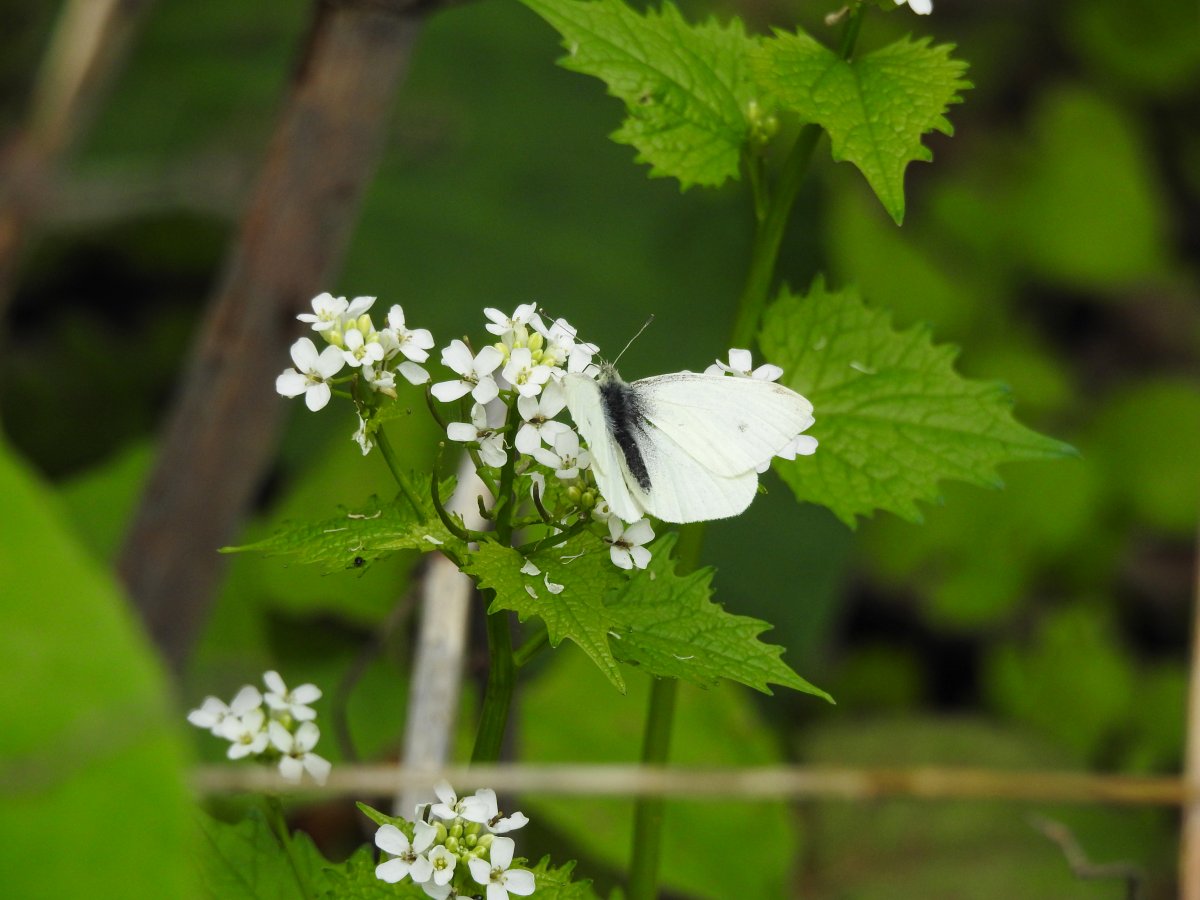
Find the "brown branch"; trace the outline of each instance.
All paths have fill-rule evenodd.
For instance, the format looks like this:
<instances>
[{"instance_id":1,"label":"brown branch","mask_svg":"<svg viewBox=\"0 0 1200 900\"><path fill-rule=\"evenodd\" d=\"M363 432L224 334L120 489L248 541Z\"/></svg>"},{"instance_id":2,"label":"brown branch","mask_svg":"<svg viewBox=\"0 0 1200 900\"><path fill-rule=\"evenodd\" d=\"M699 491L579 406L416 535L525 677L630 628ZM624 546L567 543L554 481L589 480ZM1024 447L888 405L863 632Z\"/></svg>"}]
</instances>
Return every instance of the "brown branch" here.
<instances>
[{"instance_id":1,"label":"brown branch","mask_svg":"<svg viewBox=\"0 0 1200 900\"><path fill-rule=\"evenodd\" d=\"M1198 534L1195 582L1195 596L1193 610L1192 637L1187 715L1187 730L1184 766L1184 779L1194 797L1200 789L1200 536ZM1184 807L1182 820L1180 858L1180 897L1186 900L1200 900L1200 802L1193 802Z\"/></svg>"},{"instance_id":2,"label":"brown branch","mask_svg":"<svg viewBox=\"0 0 1200 900\"><path fill-rule=\"evenodd\" d=\"M119 557L118 569L152 635L173 667L180 668L204 619L224 565L214 550L231 540L274 451L285 403L274 391L275 376L288 364L287 348L300 332L295 316L328 284L341 262L366 187L374 172L387 130L390 108L419 29L422 11L400 0L318 3L303 53L254 193L229 256L219 291L211 301L161 444L160 454Z\"/></svg>"},{"instance_id":3,"label":"brown branch","mask_svg":"<svg viewBox=\"0 0 1200 900\"><path fill-rule=\"evenodd\" d=\"M479 787L547 795L669 795L712 798L836 799L856 801L896 798L931 800L984 799L1038 802L1096 803L1136 806L1179 806L1189 799L1182 780L1172 777L1145 777L1064 772L1010 771L934 768L890 769L850 769L807 767L779 767L732 769L653 768L624 765L493 765L424 770L390 766L338 766L323 788L285 783L274 770L249 766L216 766L199 768L194 783L200 792L285 791L331 795L380 796L406 788L427 788L442 777L461 791Z\"/></svg>"},{"instance_id":4,"label":"brown branch","mask_svg":"<svg viewBox=\"0 0 1200 900\"><path fill-rule=\"evenodd\" d=\"M0 194L0 320L13 293L15 278L31 221L37 218L48 189L52 186L61 162L91 122L108 85L123 62L132 37L151 0L68 0L58 19L34 85L30 114L24 129L3 152L4 170Z\"/></svg>"},{"instance_id":5,"label":"brown branch","mask_svg":"<svg viewBox=\"0 0 1200 900\"><path fill-rule=\"evenodd\" d=\"M1126 862L1099 864L1090 861L1073 832L1065 824L1037 815L1031 815L1029 823L1060 848L1073 874L1081 880L1125 881L1127 900L1136 900L1140 896L1144 875L1136 865Z\"/></svg>"}]
</instances>

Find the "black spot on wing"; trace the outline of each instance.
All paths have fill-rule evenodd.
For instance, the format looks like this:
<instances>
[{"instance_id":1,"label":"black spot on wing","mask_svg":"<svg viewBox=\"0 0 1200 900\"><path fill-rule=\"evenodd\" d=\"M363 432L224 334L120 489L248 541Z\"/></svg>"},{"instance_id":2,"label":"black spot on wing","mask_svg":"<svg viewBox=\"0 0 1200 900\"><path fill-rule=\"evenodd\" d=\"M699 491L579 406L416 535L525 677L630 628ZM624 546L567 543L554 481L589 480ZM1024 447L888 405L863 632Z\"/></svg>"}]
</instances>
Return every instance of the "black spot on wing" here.
<instances>
[{"instance_id":1,"label":"black spot on wing","mask_svg":"<svg viewBox=\"0 0 1200 900\"><path fill-rule=\"evenodd\" d=\"M649 492L651 486L649 474L638 444L639 438L645 439L645 418L637 397L629 385L616 379L599 381L602 402L609 429L623 453L628 470L643 491Z\"/></svg>"}]
</instances>

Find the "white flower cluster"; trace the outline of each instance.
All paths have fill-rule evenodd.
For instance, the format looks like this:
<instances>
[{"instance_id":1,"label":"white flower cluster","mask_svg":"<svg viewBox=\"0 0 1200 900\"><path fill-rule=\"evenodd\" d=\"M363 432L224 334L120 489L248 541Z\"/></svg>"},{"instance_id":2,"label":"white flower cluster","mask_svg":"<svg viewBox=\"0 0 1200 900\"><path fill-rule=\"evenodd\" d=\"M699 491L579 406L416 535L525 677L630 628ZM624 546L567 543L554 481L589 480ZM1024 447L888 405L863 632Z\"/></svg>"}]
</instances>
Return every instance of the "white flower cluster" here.
<instances>
[{"instance_id":1,"label":"white flower cluster","mask_svg":"<svg viewBox=\"0 0 1200 900\"><path fill-rule=\"evenodd\" d=\"M458 377L432 385L431 392L441 402L452 402L471 395L470 422L451 422L446 429L449 440L476 445L482 463L498 468L506 464L513 449L525 459L518 460L518 471L529 471L536 465L547 467L573 500L581 501L593 518L608 525L611 562L624 569L645 568L651 555L644 545L655 537L648 519L627 526L610 513L589 480L590 453L582 447L577 431L558 418L567 407L561 380L566 373L584 373L599 348L578 339L577 330L561 317L547 325L533 303L520 305L510 316L494 308L485 309L487 331L498 339L475 353L462 340L455 340L441 352L442 361ZM546 475L530 471L538 498L547 496ZM521 418L509 443L510 419L513 411Z\"/></svg>"},{"instance_id":2,"label":"white flower cluster","mask_svg":"<svg viewBox=\"0 0 1200 900\"><path fill-rule=\"evenodd\" d=\"M285 370L276 380L276 391L286 397L304 396L309 410L318 411L328 404L332 393L329 382L347 366L358 371L347 377L357 374L371 390L394 397L397 373L413 384L423 384L429 380L428 372L419 364L425 362L434 343L431 333L426 329L407 329L403 309L394 304L387 314L387 326L377 329L368 312L375 302L375 297L357 297L352 300L323 293L312 300L313 313L298 314L297 319L311 324L312 330L321 335L327 345L320 353L310 338L300 338L290 349L295 367Z\"/></svg>"},{"instance_id":3,"label":"white flower cluster","mask_svg":"<svg viewBox=\"0 0 1200 900\"><path fill-rule=\"evenodd\" d=\"M323 695L314 684L304 684L290 690L277 672L269 671L264 674L265 693L251 685L243 686L228 705L215 696L208 696L199 707L188 714L187 718L190 723L230 742L227 755L230 760L256 756L268 762L278 761L280 774L290 780L299 781L306 770L320 785L324 783L331 769L329 761L312 752L321 735L315 722L316 712L309 706Z\"/></svg>"},{"instance_id":4,"label":"white flower cluster","mask_svg":"<svg viewBox=\"0 0 1200 900\"><path fill-rule=\"evenodd\" d=\"M451 786L443 781L435 789L439 803L418 807L415 823L402 822L404 829L392 823L380 826L375 835L375 845L392 857L376 866L377 878L393 885L408 877L434 899L479 897L485 892L486 900L508 900L509 895L528 896L535 891L535 875L526 869L512 867L516 842L501 835L524 826L529 820L520 812L506 814L499 810L495 791L480 789L472 796L459 799Z\"/></svg>"},{"instance_id":5,"label":"white flower cluster","mask_svg":"<svg viewBox=\"0 0 1200 900\"><path fill-rule=\"evenodd\" d=\"M751 351L745 349L730 349L728 363L718 360L704 370L706 375L726 375L775 382L782 376L784 371L781 367L768 363L753 368ZM799 455L809 456L814 454L818 446L818 439L806 434L799 434L775 456L792 461ZM760 475L770 467L770 459L758 468Z\"/></svg>"}]
</instances>

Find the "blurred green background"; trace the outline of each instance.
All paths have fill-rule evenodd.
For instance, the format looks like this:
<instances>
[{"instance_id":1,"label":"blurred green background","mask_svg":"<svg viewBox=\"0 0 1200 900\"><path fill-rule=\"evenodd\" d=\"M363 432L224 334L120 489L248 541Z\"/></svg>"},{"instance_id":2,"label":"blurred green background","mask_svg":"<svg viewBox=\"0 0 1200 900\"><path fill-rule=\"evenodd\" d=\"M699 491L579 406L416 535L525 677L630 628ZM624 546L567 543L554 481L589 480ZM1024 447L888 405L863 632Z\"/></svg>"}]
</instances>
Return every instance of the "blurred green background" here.
<instances>
[{"instance_id":1,"label":"blurred green background","mask_svg":"<svg viewBox=\"0 0 1200 900\"><path fill-rule=\"evenodd\" d=\"M1080 448L1080 459L1008 467L1001 492L951 485L921 526L882 516L852 533L819 508L799 508L776 479L745 518L713 526L707 542L722 604L770 621L792 667L839 699L833 708L806 696L758 697L737 689L685 692L675 743L679 762L713 764L959 765L1172 774L1181 769L1194 546L1200 493L1200 23L1192 0L971 3L937 0L934 16L873 15L861 38L867 50L910 31L957 43L976 87L951 114L956 137L930 136L935 163L910 167L907 224L896 229L856 173L820 152L783 252L784 277L800 288L823 270L835 285L853 282L902 324L928 320L939 339L961 345L964 373L1011 383L1021 420ZM437 13L422 33L393 118L388 147L334 293L379 295L444 341L481 330L481 308L537 301L613 353L652 311L658 319L621 361L626 378L703 365L720 355L746 265L752 215L740 185L688 193L632 164L632 150L606 141L622 112L597 83L559 69L553 31L513 0L487 0ZM60 512L55 539L79 543L99 564L111 561L152 457L156 430L260 160L312 7L296 0L162 0L150 10L126 68L55 193L21 273L0 368L0 417L10 445L48 484L42 500ZM1059 850L1027 822L1034 811L1068 823L1092 859L1139 864L1149 897L1173 896L1177 814L979 801L955 803L674 804L671 809L665 879L675 897L1117 898L1124 885L1074 879ZM406 588L410 557L335 576L238 557L166 722L210 692L226 696L267 668L326 686L322 722L344 706L345 728L363 759L379 759L399 748L408 658L407 622L336 705L337 689ZM515 751L524 762L636 760L645 684L621 698L569 648L527 674L516 715ZM390 489L383 463L360 458L346 412L295 415L247 539ZM628 853L628 802L522 798L535 827L522 846L571 858L604 889L616 883ZM18 127L57 4L0 0L0 137ZM832 4L769 1L715 6L760 30L799 21L818 36ZM331 857L363 839L348 802L296 811ZM423 460L437 436L418 420L402 440L411 460ZM36 559L4 540L0 576ZM196 732L195 757L215 761L223 748ZM321 748L342 759L330 726ZM593 705L587 720L576 714L582 690ZM14 535L26 524L5 511ZM692 17L715 8L689 2Z\"/></svg>"}]
</instances>

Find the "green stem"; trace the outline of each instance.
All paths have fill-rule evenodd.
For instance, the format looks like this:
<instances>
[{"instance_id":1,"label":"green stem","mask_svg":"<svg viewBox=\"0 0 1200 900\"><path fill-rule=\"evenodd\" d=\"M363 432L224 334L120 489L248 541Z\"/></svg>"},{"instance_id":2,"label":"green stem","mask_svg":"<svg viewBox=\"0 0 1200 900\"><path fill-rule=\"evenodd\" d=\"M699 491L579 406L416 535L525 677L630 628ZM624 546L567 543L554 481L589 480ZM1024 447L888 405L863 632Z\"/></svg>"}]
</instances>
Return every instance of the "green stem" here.
<instances>
[{"instance_id":1,"label":"green stem","mask_svg":"<svg viewBox=\"0 0 1200 900\"><path fill-rule=\"evenodd\" d=\"M813 123L802 127L786 159L782 176L775 192L767 201L765 215L761 211L761 197L754 198L757 226L746 283L738 302L730 340L730 347L750 348L754 342L774 277L781 243L797 194L809 167L822 130ZM635 804L633 838L628 896L630 900L652 900L656 897L664 805L663 798L641 797ZM652 684L645 728L641 760L643 765L660 766L667 764L678 682L671 679L660 679ZM697 523L682 527L676 550L679 574L686 574L699 567L707 523ZM860 4L849 13L838 50L843 59L850 59L858 38L863 10Z\"/></svg>"},{"instance_id":2,"label":"green stem","mask_svg":"<svg viewBox=\"0 0 1200 900\"><path fill-rule=\"evenodd\" d=\"M489 671L476 739L471 759L471 763L488 763L498 761L515 682L515 672L509 616L506 610L488 614L486 619L489 654ZM506 444L510 451L501 472L495 512L495 538L503 545L510 545L512 538L512 523L516 502L514 488L517 457L513 444L521 422L513 400L509 408L510 421L506 433ZM489 591L484 598L490 603L495 594Z\"/></svg>"},{"instance_id":3,"label":"green stem","mask_svg":"<svg viewBox=\"0 0 1200 900\"><path fill-rule=\"evenodd\" d=\"M427 519L421 503L409 479L400 466L394 451L383 429L379 428L375 433L375 442L400 489L422 522Z\"/></svg>"},{"instance_id":4,"label":"green stem","mask_svg":"<svg viewBox=\"0 0 1200 900\"><path fill-rule=\"evenodd\" d=\"M515 681L515 666L509 624L509 617L506 611L498 611L487 615L486 619L489 655L489 673L471 763L476 764L496 762L499 758Z\"/></svg>"},{"instance_id":5,"label":"green stem","mask_svg":"<svg viewBox=\"0 0 1200 900\"><path fill-rule=\"evenodd\" d=\"M295 854L295 849L280 800L276 795L265 795L262 799L267 821L284 851L287 858L301 896L305 900L311 900L314 895L312 887L305 876Z\"/></svg>"},{"instance_id":6,"label":"green stem","mask_svg":"<svg viewBox=\"0 0 1200 900\"><path fill-rule=\"evenodd\" d=\"M549 646L548 629L543 625L519 647L514 651L514 662L517 668L522 668Z\"/></svg>"}]
</instances>

